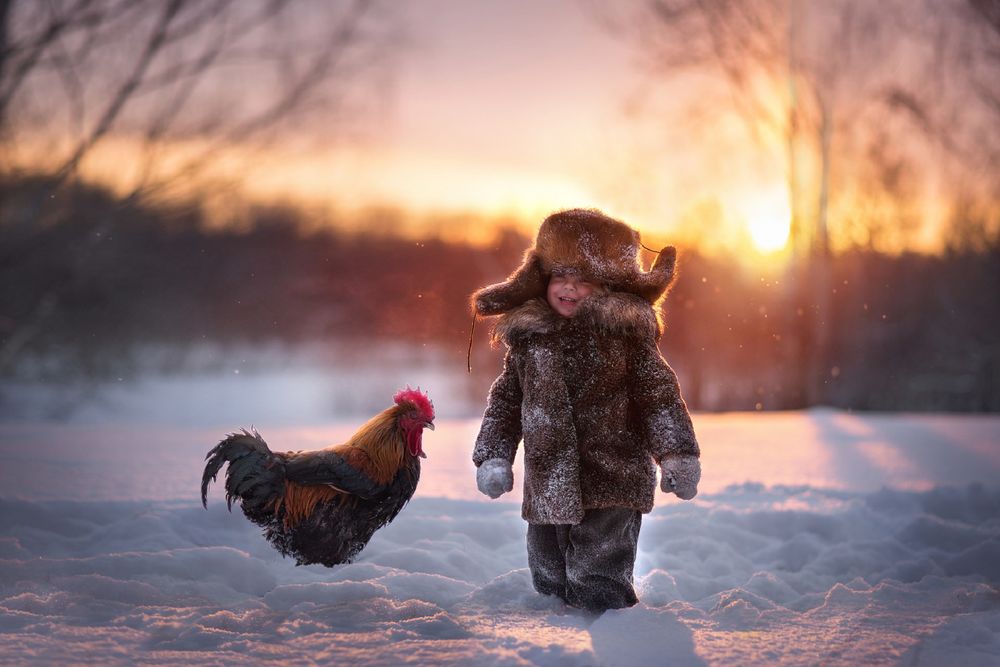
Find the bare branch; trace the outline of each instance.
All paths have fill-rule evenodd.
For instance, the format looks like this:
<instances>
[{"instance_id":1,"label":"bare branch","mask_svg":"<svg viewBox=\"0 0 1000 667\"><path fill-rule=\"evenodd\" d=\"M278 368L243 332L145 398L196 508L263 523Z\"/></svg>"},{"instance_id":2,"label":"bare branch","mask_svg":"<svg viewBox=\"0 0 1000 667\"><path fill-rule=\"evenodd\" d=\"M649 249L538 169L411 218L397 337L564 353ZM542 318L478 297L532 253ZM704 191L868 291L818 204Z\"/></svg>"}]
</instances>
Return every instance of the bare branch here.
<instances>
[{"instance_id":1,"label":"bare branch","mask_svg":"<svg viewBox=\"0 0 1000 667\"><path fill-rule=\"evenodd\" d=\"M314 85L328 75L336 66L340 58L346 53L349 46L355 42L361 20L372 4L371 0L355 0L346 16L328 44L312 61L303 74L291 83L282 96L267 109L235 128L226 138L230 141L238 141L254 132L274 124L299 104Z\"/></svg>"},{"instance_id":2,"label":"bare branch","mask_svg":"<svg viewBox=\"0 0 1000 667\"><path fill-rule=\"evenodd\" d=\"M27 53L9 75L5 75L0 81L3 87L0 91L0 118L2 118L9 103L48 47L58 38L60 34L77 21L83 11L87 9L93 0L78 0L77 4L65 15L52 15L50 22L41 35L26 49ZM4 54L4 61L11 55L12 49Z\"/></svg>"},{"instance_id":3,"label":"bare branch","mask_svg":"<svg viewBox=\"0 0 1000 667\"><path fill-rule=\"evenodd\" d=\"M57 38L53 45L53 59L56 64L56 71L63 83L63 87L70 104L74 111L70 115L70 119L75 118L80 126L71 130L77 134L82 134L85 117L86 107L83 84L76 69L76 63L66 50L61 39Z\"/></svg>"},{"instance_id":4,"label":"bare branch","mask_svg":"<svg viewBox=\"0 0 1000 667\"><path fill-rule=\"evenodd\" d=\"M1000 3L995 0L968 0L968 4L976 14L980 17L984 24L988 26L1000 37Z\"/></svg>"},{"instance_id":5,"label":"bare branch","mask_svg":"<svg viewBox=\"0 0 1000 667\"><path fill-rule=\"evenodd\" d=\"M176 169L158 179L156 183L145 183L142 188L137 188L129 195L130 199L161 195L164 191L201 173L215 159L215 155L226 145L244 143L248 137L261 134L286 118L290 112L301 105L306 94L338 67L339 62L357 38L361 22L372 4L370 0L355 0L325 48L310 63L302 74L292 80L285 92L269 106L245 121L227 130L220 127L218 119L210 120L208 125L201 126L195 134L214 138L211 142L195 156L184 162Z\"/></svg>"},{"instance_id":6,"label":"bare branch","mask_svg":"<svg viewBox=\"0 0 1000 667\"><path fill-rule=\"evenodd\" d=\"M108 132L133 93L139 86L146 71L156 55L164 45L170 24L182 7L186 0L169 0L159 21L144 51L130 75L121 86L107 107L101 118L90 135L81 142L71 156L56 172L55 180L58 184L73 173L83 158L95 143L99 141Z\"/></svg>"}]
</instances>

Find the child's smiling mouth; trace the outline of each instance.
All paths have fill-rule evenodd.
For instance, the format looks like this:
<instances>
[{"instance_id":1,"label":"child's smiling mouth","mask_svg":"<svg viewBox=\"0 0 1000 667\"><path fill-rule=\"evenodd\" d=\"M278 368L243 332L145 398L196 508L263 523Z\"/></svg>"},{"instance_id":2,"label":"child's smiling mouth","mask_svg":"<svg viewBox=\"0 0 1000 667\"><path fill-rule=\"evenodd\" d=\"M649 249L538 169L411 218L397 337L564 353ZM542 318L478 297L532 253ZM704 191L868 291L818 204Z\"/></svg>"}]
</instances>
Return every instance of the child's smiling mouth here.
<instances>
[{"instance_id":1,"label":"child's smiling mouth","mask_svg":"<svg viewBox=\"0 0 1000 667\"><path fill-rule=\"evenodd\" d=\"M546 289L546 297L547 303L558 315L568 318L575 315L583 303L595 289L595 285L578 275L553 274Z\"/></svg>"}]
</instances>

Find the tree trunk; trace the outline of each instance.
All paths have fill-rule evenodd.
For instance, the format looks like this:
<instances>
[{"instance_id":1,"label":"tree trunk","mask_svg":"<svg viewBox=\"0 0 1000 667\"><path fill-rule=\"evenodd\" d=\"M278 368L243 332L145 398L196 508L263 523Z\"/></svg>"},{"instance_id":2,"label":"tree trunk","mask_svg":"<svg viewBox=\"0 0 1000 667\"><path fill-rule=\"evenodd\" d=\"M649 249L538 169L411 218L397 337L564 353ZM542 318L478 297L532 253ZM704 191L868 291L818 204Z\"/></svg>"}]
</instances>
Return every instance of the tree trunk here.
<instances>
[{"instance_id":1,"label":"tree trunk","mask_svg":"<svg viewBox=\"0 0 1000 667\"><path fill-rule=\"evenodd\" d=\"M820 144L821 176L816 228L811 253L812 328L814 332L813 343L809 360L810 389L809 400L810 405L827 403L830 366L831 315L831 287L830 282L831 260L828 233L828 210L830 167L830 149L832 129L831 109L825 96L820 95Z\"/></svg>"},{"instance_id":2,"label":"tree trunk","mask_svg":"<svg viewBox=\"0 0 1000 667\"><path fill-rule=\"evenodd\" d=\"M788 321L791 333L790 362L788 366L789 376L786 381L788 387L784 402L787 408L808 408L811 397L812 378L810 361L815 338L814 323L810 306L812 296L809 239L803 221L798 173L797 146L800 134L797 78L799 70L797 46L798 14L797 0L788 0L789 19L787 39L788 97L786 144L788 168L787 181L790 212L789 246L792 253L788 269L790 280L786 281L790 289Z\"/></svg>"},{"instance_id":3,"label":"tree trunk","mask_svg":"<svg viewBox=\"0 0 1000 667\"><path fill-rule=\"evenodd\" d=\"M9 44L9 22L10 10L13 4L13 0L0 0L0 89L2 91L5 74L8 48ZM3 109L0 109L0 136L5 126L5 115Z\"/></svg>"}]
</instances>

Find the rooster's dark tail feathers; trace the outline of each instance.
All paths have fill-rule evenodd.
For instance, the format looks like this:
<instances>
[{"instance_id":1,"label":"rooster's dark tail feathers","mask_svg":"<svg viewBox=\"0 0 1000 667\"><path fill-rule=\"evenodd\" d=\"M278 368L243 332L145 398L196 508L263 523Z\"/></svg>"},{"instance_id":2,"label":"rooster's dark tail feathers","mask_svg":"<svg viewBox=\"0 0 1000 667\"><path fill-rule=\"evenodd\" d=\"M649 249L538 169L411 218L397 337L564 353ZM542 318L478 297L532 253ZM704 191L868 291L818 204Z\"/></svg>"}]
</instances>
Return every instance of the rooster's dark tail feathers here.
<instances>
[{"instance_id":1,"label":"rooster's dark tail feathers","mask_svg":"<svg viewBox=\"0 0 1000 667\"><path fill-rule=\"evenodd\" d=\"M282 461L273 455L265 441L254 429L228 435L206 455L207 464L204 470L201 487L202 504L207 508L207 493L210 482L215 480L224 464L229 463L225 482L227 505L230 510L234 498L239 499L244 511L253 520L256 514L263 513L270 507L275 496L284 493L284 474Z\"/></svg>"}]
</instances>

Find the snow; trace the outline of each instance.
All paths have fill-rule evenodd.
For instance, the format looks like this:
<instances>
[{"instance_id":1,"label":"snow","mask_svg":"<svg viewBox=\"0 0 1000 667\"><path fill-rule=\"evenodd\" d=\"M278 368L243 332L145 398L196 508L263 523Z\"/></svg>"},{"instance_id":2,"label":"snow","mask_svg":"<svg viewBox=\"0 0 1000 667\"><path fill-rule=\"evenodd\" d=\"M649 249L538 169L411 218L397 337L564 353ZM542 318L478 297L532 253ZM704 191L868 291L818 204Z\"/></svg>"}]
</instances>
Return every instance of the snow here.
<instances>
[{"instance_id":1,"label":"snow","mask_svg":"<svg viewBox=\"0 0 1000 667\"><path fill-rule=\"evenodd\" d=\"M698 494L718 493L733 484L752 483L870 492L886 487L926 491L938 486L964 486L972 482L991 483L1000 478L1000 416L973 416L854 414L829 410L815 410L803 413L740 413L695 415L694 422L702 450L703 475ZM241 414L242 420L226 421L216 426L174 426L147 420L59 423L32 421L0 422L0 449L7 464L0 468L2 496L76 500L193 499L197 491L191 480L200 480L205 453L227 433L252 424L250 414ZM486 500L477 490L471 452L480 424L478 419L438 419L435 432L424 432L424 448L429 457L424 463L417 497ZM346 440L367 415L345 420L289 426L281 420L256 421L255 426L274 450L316 449ZM514 465L514 491L502 499L520 503L523 452L519 452ZM658 494L657 505L677 503L673 496ZM882 457L865 456L872 450L881 451Z\"/></svg>"},{"instance_id":2,"label":"snow","mask_svg":"<svg viewBox=\"0 0 1000 667\"><path fill-rule=\"evenodd\" d=\"M1000 416L865 415L819 410L800 413L694 415L705 469L698 497L688 503L658 492L657 509L644 516L635 571L640 605L594 617L533 592L527 571L524 522L519 517L520 454L515 469L515 491L494 502L477 493L471 455L478 419L438 419L437 431L426 433L423 477L415 498L394 523L378 532L355 564L330 569L283 560L240 513L227 513L221 487L211 487L207 512L197 498L203 455L224 433L249 423L176 427L136 421L69 423L10 421L0 424L0 662L24 664L129 664L312 663L374 665L692 665L813 664L1000 665L1000 425ZM257 422L262 435L278 449L321 447L349 436L357 421L297 425Z\"/></svg>"}]
</instances>

